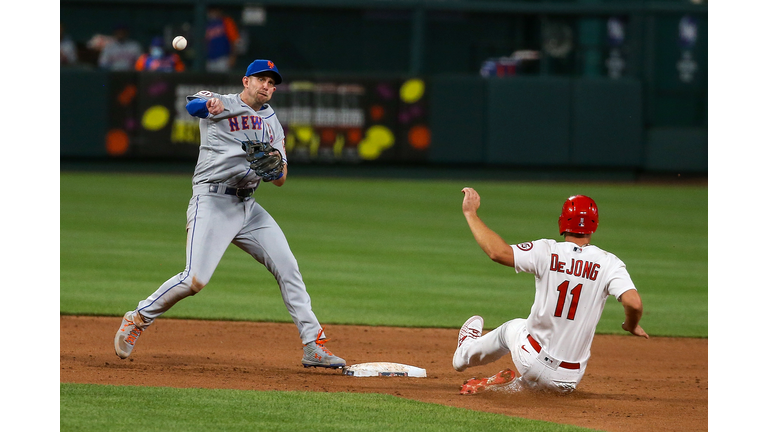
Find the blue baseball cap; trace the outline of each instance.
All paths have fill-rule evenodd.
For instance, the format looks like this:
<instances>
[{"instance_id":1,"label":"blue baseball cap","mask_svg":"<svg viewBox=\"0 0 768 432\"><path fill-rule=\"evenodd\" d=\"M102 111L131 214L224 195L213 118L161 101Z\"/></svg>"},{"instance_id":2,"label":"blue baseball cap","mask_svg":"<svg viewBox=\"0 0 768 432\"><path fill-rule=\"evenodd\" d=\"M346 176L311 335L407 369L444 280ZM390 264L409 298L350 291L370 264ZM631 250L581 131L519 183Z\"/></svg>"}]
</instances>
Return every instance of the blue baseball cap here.
<instances>
[{"instance_id":1,"label":"blue baseball cap","mask_svg":"<svg viewBox=\"0 0 768 432\"><path fill-rule=\"evenodd\" d=\"M282 77L279 72L276 66L272 61L263 59L257 59L252 62L247 68L245 76L251 76L258 73L265 72L271 72L274 74L275 84L280 84L282 81Z\"/></svg>"}]
</instances>

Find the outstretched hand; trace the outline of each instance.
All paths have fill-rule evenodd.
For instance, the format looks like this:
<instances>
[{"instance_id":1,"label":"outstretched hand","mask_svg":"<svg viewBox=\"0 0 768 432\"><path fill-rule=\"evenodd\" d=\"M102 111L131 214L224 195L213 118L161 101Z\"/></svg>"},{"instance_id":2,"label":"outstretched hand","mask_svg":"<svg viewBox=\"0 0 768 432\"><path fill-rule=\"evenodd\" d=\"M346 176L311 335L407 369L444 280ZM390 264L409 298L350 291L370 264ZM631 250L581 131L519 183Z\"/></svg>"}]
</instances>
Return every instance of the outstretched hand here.
<instances>
[{"instance_id":1,"label":"outstretched hand","mask_svg":"<svg viewBox=\"0 0 768 432\"><path fill-rule=\"evenodd\" d=\"M211 115L215 115L219 114L224 111L224 104L220 99L216 98L211 98L206 101L206 107Z\"/></svg>"},{"instance_id":2,"label":"outstretched hand","mask_svg":"<svg viewBox=\"0 0 768 432\"><path fill-rule=\"evenodd\" d=\"M480 196L474 189L469 187L466 187L461 190L464 194L462 209L465 214L470 213L476 213L480 205Z\"/></svg>"},{"instance_id":3,"label":"outstretched hand","mask_svg":"<svg viewBox=\"0 0 768 432\"><path fill-rule=\"evenodd\" d=\"M625 322L623 323L622 324L622 329L636 336L643 337L647 339L649 339L649 335L645 332L639 324L634 326L634 328L630 328Z\"/></svg>"}]
</instances>

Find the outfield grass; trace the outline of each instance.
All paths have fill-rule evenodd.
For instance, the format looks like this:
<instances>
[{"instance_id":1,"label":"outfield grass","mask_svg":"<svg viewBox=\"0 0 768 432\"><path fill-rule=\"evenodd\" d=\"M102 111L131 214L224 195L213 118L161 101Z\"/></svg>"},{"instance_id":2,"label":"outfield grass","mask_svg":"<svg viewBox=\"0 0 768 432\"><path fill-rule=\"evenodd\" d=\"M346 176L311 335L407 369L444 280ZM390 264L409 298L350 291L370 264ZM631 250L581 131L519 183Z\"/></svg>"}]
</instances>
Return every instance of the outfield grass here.
<instances>
[{"instance_id":1,"label":"outfield grass","mask_svg":"<svg viewBox=\"0 0 768 432\"><path fill-rule=\"evenodd\" d=\"M256 193L257 199L280 223L296 256L312 299L314 309L322 323L458 328L469 315L483 314L488 328L528 314L534 293L534 277L491 262L476 244L461 213L462 187L473 186L482 196L481 217L509 243L557 237L557 218L562 200L572 193L590 194L600 205L601 225L592 242L618 255L626 264L645 302L644 328L652 335L707 337L707 188L699 187L640 186L631 184L565 183L304 178L297 176L280 189L267 184ZM184 268L185 214L192 187L188 176L121 174L65 173L61 174L61 313L120 316ZM202 292L177 304L165 317L291 322L272 275L246 254L231 245L209 284ZM623 314L619 303L610 297L597 333L619 333Z\"/></svg>"},{"instance_id":2,"label":"outfield grass","mask_svg":"<svg viewBox=\"0 0 768 432\"><path fill-rule=\"evenodd\" d=\"M217 390L61 384L60 431L100 432L172 431L287 431L425 431L508 431L553 432L588 431L592 430L545 422L528 420L408 400L388 395L370 394L289 392L272 391L264 392L233 390Z\"/></svg>"}]
</instances>

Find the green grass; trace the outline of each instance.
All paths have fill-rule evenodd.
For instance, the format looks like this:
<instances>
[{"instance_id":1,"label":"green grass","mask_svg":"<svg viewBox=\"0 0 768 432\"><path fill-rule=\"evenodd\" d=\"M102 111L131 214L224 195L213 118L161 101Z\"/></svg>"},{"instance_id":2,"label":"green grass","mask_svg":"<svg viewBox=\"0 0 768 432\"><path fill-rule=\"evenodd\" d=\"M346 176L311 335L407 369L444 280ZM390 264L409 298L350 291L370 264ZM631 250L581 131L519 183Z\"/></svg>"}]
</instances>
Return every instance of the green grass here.
<instances>
[{"instance_id":1,"label":"green grass","mask_svg":"<svg viewBox=\"0 0 768 432\"><path fill-rule=\"evenodd\" d=\"M127 431L247 431L407 431L512 431L551 432L586 431L590 429L522 419L413 401L392 396L376 394L322 393L298 392L185 389L146 387L104 386L80 384L61 384L60 431Z\"/></svg>"},{"instance_id":2,"label":"green grass","mask_svg":"<svg viewBox=\"0 0 768 432\"><path fill-rule=\"evenodd\" d=\"M481 218L509 243L557 237L557 218L563 199L572 193L590 194L600 205L601 224L592 242L623 259L645 303L644 328L652 335L707 337L707 187L675 187L627 184L347 179L294 177L282 189L266 184L255 196L281 225L297 258L318 318L324 323L458 328L469 315L482 314L491 329L512 318L528 316L534 293L534 278L490 261L475 243L461 212L462 186L472 186L482 195ZM189 176L121 174L62 173L61 178L61 221L60 310L66 314L122 315L184 268L186 208L192 190ZM165 317L291 322L273 277L265 268L234 246L230 246L209 285L200 293L177 304ZM622 308L611 296L597 329L599 333L621 333Z\"/></svg>"}]
</instances>

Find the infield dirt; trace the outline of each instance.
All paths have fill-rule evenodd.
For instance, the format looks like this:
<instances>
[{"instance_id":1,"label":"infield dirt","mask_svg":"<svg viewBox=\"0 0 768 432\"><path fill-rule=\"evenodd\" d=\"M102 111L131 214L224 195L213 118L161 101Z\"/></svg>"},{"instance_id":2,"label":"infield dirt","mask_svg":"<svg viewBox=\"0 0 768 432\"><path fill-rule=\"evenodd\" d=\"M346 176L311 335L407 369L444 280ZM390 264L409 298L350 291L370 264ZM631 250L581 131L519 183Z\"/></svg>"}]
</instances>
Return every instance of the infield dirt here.
<instances>
[{"instance_id":1,"label":"infield dirt","mask_svg":"<svg viewBox=\"0 0 768 432\"><path fill-rule=\"evenodd\" d=\"M339 370L303 368L300 362L303 351L294 324L198 321L163 318L156 321L142 336L130 358L121 361L114 353L113 337L121 322L121 317L60 316L60 379L62 383L84 383L117 385L335 392L381 393L414 400L531 419L574 425L608 431L705 431L708 426L708 339L652 337L648 340L629 336L596 336L592 348L592 356L581 384L572 395L563 396L526 392L511 393L487 392L470 396L458 395L463 381L474 376L487 377L507 368L514 368L510 358L459 373L452 369L451 359L456 346L457 329L424 329L329 325L325 330L330 339L327 347L350 364L373 362L395 362L426 368L427 378L382 377L366 378L343 376Z\"/></svg>"}]
</instances>

